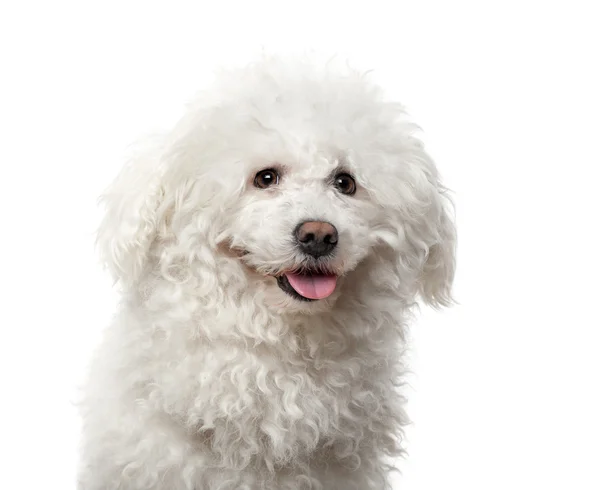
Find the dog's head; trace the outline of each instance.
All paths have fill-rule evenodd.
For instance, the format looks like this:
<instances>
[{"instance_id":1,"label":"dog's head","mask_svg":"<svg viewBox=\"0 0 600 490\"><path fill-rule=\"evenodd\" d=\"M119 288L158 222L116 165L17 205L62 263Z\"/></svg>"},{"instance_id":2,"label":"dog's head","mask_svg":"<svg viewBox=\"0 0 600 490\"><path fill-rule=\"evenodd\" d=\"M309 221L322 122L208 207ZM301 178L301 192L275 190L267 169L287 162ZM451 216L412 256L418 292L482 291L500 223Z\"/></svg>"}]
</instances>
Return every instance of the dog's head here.
<instances>
[{"instance_id":1,"label":"dog's head","mask_svg":"<svg viewBox=\"0 0 600 490\"><path fill-rule=\"evenodd\" d=\"M125 286L135 285L148 271L184 283L195 276L215 288L224 272L223 263L236 263L246 279L273 304L290 311L320 311L331 306L345 289L386 291L410 301L419 293L428 304L448 304L454 269L454 227L447 209L450 203L438 179L437 171L399 105L386 102L379 90L358 73L329 66L319 70L308 62L289 63L268 59L240 71L221 75L215 89L201 95L174 131L156 148L138 156L123 170L106 196L107 212L98 236L103 258L115 276Z\"/></svg>"}]
</instances>

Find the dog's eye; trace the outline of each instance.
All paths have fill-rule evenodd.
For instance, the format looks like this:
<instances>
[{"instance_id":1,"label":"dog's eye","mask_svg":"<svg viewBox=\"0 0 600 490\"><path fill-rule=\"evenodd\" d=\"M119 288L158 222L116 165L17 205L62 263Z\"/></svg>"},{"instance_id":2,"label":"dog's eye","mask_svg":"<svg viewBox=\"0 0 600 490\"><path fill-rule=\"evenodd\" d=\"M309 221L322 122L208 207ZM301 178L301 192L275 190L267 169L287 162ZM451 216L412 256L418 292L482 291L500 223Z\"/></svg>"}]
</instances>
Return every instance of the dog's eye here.
<instances>
[{"instance_id":1,"label":"dog's eye","mask_svg":"<svg viewBox=\"0 0 600 490\"><path fill-rule=\"evenodd\" d=\"M333 182L335 187L342 193L347 195L351 195L355 194L356 190L356 183L353 177L346 173L341 173L336 175Z\"/></svg>"},{"instance_id":2,"label":"dog's eye","mask_svg":"<svg viewBox=\"0 0 600 490\"><path fill-rule=\"evenodd\" d=\"M263 189L267 188L271 186L279 183L279 175L276 170L272 169L266 169L257 173L254 179L254 183L255 187Z\"/></svg>"}]
</instances>

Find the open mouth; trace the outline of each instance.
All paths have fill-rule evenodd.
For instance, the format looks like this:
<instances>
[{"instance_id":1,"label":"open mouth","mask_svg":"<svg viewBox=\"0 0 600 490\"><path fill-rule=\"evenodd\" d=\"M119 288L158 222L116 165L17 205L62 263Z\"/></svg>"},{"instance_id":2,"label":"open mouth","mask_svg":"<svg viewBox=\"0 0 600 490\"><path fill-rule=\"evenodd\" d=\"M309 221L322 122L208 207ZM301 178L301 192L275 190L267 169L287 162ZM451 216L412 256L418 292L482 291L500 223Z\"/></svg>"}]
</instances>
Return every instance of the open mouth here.
<instances>
[{"instance_id":1,"label":"open mouth","mask_svg":"<svg viewBox=\"0 0 600 490\"><path fill-rule=\"evenodd\" d=\"M325 299L333 294L337 285L338 275L332 271L319 267L311 268L305 267L291 271L276 274L262 273L276 278L277 283L280 289L293 298L300 301L309 302ZM239 258L244 262L244 258L252 254L246 250L229 246L224 250L231 256ZM250 268L256 271L255 267L245 264Z\"/></svg>"},{"instance_id":2,"label":"open mouth","mask_svg":"<svg viewBox=\"0 0 600 490\"><path fill-rule=\"evenodd\" d=\"M296 273L288 272L277 277L277 283L280 288L289 295L298 300L303 301L314 301L327 298L335 291L337 280L337 276L333 274L326 274L315 272L304 271Z\"/></svg>"}]
</instances>

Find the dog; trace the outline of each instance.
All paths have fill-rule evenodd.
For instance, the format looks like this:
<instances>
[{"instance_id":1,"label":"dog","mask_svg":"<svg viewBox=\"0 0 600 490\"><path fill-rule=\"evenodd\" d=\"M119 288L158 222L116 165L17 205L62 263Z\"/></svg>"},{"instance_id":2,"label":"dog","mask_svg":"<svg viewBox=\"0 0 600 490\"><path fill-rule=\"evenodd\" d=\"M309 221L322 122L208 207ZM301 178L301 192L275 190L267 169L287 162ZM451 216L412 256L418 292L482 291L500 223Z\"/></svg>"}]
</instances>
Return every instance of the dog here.
<instances>
[{"instance_id":1,"label":"dog","mask_svg":"<svg viewBox=\"0 0 600 490\"><path fill-rule=\"evenodd\" d=\"M198 94L174 129L136 151L102 198L106 211L96 237L100 255L120 289L122 302L93 358L81 405L83 433L78 488L82 490L376 490L389 488L389 474L403 449L403 426L407 423L401 386L406 372L403 360L407 324L419 302L437 307L450 305L455 262L455 229L451 199L403 107L389 100L369 76L334 60L320 64L310 57L286 58L266 55L248 66L219 72L211 86Z\"/></svg>"}]
</instances>

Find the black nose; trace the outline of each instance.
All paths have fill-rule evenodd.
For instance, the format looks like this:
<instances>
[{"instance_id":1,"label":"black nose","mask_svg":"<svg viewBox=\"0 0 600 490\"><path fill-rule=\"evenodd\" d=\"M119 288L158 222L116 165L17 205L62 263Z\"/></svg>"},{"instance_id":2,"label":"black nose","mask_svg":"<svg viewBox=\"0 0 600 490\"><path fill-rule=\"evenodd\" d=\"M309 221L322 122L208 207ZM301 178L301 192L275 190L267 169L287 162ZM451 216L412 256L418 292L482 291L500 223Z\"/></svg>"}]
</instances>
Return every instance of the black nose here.
<instances>
[{"instance_id":1,"label":"black nose","mask_svg":"<svg viewBox=\"0 0 600 490\"><path fill-rule=\"evenodd\" d=\"M299 247L303 252L316 258L331 253L336 246L338 241L338 233L336 228L330 223L319 221L307 221L298 225L295 231L295 236Z\"/></svg>"}]
</instances>

